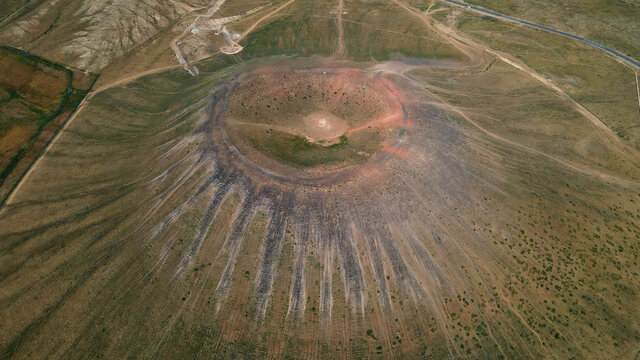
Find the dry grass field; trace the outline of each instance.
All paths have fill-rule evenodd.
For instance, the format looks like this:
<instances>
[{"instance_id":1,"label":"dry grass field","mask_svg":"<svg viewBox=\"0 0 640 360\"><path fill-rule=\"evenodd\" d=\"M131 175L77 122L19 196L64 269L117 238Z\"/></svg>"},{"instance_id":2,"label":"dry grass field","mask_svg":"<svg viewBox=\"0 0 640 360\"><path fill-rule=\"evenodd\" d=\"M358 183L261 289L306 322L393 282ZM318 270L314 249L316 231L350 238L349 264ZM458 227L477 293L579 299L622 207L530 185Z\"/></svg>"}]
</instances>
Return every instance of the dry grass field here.
<instances>
[{"instance_id":1,"label":"dry grass field","mask_svg":"<svg viewBox=\"0 0 640 360\"><path fill-rule=\"evenodd\" d=\"M11 48L0 48L0 114L2 118L0 124L0 204L3 202L38 155L60 128L78 104L90 86L94 77L87 74L77 73Z\"/></svg>"},{"instance_id":2,"label":"dry grass field","mask_svg":"<svg viewBox=\"0 0 640 360\"><path fill-rule=\"evenodd\" d=\"M61 70L3 55L0 64L13 70L0 72L2 111L0 144L22 144L35 130L7 122L12 96L31 110L20 113L30 125L64 105L62 127L17 181L0 212L0 359L308 359L637 359L640 354L640 119L637 69L575 40L491 18L437 1L404 0L251 2L247 1L77 1L12 4L14 10L0 13L0 42L65 65ZM470 1L471 3L588 37L636 56L640 48L631 20L638 7L632 2L566 2ZM625 31L594 36L589 20L598 17L592 28L615 26ZM236 55L220 52L231 40L243 47ZM543 17L533 4L548 5L553 13ZM579 7L563 26L561 15ZM65 90L79 95L64 103Z\"/></svg>"}]
</instances>

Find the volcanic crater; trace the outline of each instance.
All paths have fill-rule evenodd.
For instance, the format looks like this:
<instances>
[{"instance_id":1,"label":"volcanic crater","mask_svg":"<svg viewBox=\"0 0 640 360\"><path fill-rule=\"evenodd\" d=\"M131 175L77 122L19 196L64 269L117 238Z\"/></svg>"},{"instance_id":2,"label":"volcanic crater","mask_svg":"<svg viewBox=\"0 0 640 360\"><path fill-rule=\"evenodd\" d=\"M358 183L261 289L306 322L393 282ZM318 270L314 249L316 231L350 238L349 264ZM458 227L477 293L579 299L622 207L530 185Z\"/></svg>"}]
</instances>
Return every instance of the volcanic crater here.
<instances>
[{"instance_id":1,"label":"volcanic crater","mask_svg":"<svg viewBox=\"0 0 640 360\"><path fill-rule=\"evenodd\" d=\"M271 174L308 178L312 178L355 168L366 163L375 163L385 158L387 154L404 135L407 124L406 110L400 94L390 80L379 74L356 68L309 68L284 71L266 68L240 74L230 88L221 124L231 144L251 163Z\"/></svg>"}]
</instances>

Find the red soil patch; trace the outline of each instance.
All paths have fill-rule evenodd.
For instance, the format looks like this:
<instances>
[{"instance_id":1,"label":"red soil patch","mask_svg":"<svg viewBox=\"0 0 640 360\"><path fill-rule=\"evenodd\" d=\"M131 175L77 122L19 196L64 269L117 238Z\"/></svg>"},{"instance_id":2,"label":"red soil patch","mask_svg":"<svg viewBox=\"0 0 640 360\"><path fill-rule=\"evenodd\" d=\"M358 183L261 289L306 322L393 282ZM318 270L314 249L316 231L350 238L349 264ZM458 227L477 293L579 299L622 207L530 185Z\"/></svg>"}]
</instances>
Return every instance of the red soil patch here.
<instances>
[{"instance_id":1,"label":"red soil patch","mask_svg":"<svg viewBox=\"0 0 640 360\"><path fill-rule=\"evenodd\" d=\"M404 156L404 152L393 145L408 124L404 108L404 96L390 80L379 74L356 68L340 68L324 67L284 70L280 67L273 66L260 68L240 75L227 104L224 123L231 142L247 157L258 166L274 173L297 177L328 170L332 171L380 158L372 155L379 151L388 152ZM300 137L311 143L322 145L326 152L292 140L292 136ZM314 169L288 169L290 164L313 163Z\"/></svg>"}]
</instances>

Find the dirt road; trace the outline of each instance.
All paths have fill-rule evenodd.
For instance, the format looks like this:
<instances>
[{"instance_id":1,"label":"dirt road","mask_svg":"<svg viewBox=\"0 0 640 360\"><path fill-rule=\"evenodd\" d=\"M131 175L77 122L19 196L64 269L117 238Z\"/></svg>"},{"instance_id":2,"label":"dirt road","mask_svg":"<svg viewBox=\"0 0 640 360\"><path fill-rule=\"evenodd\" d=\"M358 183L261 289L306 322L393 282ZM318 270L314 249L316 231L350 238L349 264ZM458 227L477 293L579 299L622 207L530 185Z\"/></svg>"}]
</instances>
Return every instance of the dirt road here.
<instances>
[{"instance_id":1,"label":"dirt road","mask_svg":"<svg viewBox=\"0 0 640 360\"><path fill-rule=\"evenodd\" d=\"M338 35L336 52L333 54L337 57L342 57L345 53L344 36L343 21L342 17L344 9L344 0L340 0L336 9L337 27Z\"/></svg>"},{"instance_id":2,"label":"dirt road","mask_svg":"<svg viewBox=\"0 0 640 360\"><path fill-rule=\"evenodd\" d=\"M637 72L635 72L635 76L637 88L637 95L638 99L639 113L640 111L640 84L638 80L638 76Z\"/></svg>"},{"instance_id":3,"label":"dirt road","mask_svg":"<svg viewBox=\"0 0 640 360\"><path fill-rule=\"evenodd\" d=\"M509 65L527 74L558 94L581 114L591 122L603 137L617 149L621 156L631 161L635 161L640 157L640 153L635 149L622 142L618 136L598 118L592 113L572 98L550 80L540 75L536 71L509 55L495 50L477 42L465 34L432 19L427 12L423 13L418 9L399 0L392 1L410 13L420 18L428 28L435 31L448 41L455 47L470 57L471 63L483 62L478 59L474 62L474 57L481 53L487 53L492 55Z\"/></svg>"},{"instance_id":4,"label":"dirt road","mask_svg":"<svg viewBox=\"0 0 640 360\"><path fill-rule=\"evenodd\" d=\"M238 41L242 39L252 31L263 21L274 15L286 7L296 1L294 0L288 0L280 6L262 17L243 32L238 39Z\"/></svg>"}]
</instances>

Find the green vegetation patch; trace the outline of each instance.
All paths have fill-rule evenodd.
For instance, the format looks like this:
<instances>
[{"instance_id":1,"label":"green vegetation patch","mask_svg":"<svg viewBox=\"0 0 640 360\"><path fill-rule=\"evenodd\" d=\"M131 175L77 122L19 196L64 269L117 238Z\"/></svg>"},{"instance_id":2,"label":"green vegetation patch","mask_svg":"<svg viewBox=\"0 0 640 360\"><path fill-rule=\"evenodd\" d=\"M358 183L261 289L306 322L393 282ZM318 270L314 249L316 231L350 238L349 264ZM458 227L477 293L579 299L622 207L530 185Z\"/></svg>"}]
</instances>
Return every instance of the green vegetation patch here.
<instances>
[{"instance_id":1,"label":"green vegetation patch","mask_svg":"<svg viewBox=\"0 0 640 360\"><path fill-rule=\"evenodd\" d=\"M258 150L276 158L276 159L292 165L303 167L309 167L326 164L331 164L349 160L353 160L357 161L364 160L366 156L360 149L351 144L348 138L344 135L340 138L340 142L326 147L318 144L307 141L304 137L283 132L277 131L266 131L263 136L250 136L249 139L252 145Z\"/></svg>"}]
</instances>

